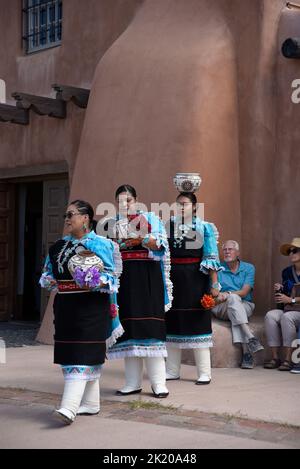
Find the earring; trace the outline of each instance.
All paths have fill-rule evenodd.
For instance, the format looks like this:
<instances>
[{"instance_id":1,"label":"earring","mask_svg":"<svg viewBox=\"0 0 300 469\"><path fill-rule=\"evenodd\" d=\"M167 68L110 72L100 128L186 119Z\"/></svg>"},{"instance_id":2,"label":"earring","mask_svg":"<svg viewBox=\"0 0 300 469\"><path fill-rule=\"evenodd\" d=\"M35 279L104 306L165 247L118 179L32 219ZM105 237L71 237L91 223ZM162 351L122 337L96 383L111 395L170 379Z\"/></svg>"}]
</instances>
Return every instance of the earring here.
<instances>
[{"instance_id":1,"label":"earring","mask_svg":"<svg viewBox=\"0 0 300 469\"><path fill-rule=\"evenodd\" d=\"M83 225L83 230L86 231L87 231L87 227L85 223Z\"/></svg>"}]
</instances>

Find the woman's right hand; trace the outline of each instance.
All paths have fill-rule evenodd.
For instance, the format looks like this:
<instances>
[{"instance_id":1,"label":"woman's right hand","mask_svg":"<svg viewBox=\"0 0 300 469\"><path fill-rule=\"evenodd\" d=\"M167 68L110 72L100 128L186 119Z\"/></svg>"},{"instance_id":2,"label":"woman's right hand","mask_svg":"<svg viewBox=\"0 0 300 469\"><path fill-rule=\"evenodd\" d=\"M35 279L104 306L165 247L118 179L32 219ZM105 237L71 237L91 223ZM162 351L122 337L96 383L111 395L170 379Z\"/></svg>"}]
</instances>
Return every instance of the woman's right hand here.
<instances>
[{"instance_id":1,"label":"woman's right hand","mask_svg":"<svg viewBox=\"0 0 300 469\"><path fill-rule=\"evenodd\" d=\"M274 291L277 292L278 292L283 289L283 285L282 285L278 283L277 282L274 286Z\"/></svg>"}]
</instances>

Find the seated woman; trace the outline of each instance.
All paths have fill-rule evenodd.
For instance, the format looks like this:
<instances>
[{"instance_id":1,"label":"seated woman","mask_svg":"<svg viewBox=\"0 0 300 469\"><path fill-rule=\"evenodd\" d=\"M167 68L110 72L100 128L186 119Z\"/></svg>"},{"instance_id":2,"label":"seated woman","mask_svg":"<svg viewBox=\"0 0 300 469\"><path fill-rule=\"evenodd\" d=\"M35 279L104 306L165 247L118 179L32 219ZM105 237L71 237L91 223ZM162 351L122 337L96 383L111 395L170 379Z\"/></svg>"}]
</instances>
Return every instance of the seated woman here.
<instances>
[{"instance_id":1,"label":"seated woman","mask_svg":"<svg viewBox=\"0 0 300 469\"><path fill-rule=\"evenodd\" d=\"M269 369L277 369L283 371L291 371L292 367L292 355L294 350L293 343L297 338L297 331L300 325L300 238L295 238L291 243L281 246L280 251L284 256L289 256L291 264L292 265L282 271L282 284L276 283L274 287L275 293L275 298L278 308L268 312L265 318L265 326L268 344L271 349L272 359L264 363L264 368ZM280 348L283 344L285 354L283 364L279 357Z\"/></svg>"}]
</instances>

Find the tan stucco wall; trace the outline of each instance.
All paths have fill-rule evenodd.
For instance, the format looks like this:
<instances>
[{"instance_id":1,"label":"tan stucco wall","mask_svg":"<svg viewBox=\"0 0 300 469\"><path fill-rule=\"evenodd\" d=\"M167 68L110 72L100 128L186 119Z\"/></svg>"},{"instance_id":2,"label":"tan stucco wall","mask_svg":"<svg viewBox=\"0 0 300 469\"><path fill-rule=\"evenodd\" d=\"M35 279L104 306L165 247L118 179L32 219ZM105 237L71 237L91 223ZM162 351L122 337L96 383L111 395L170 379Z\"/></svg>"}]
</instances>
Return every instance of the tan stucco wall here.
<instances>
[{"instance_id":1,"label":"tan stucco wall","mask_svg":"<svg viewBox=\"0 0 300 469\"><path fill-rule=\"evenodd\" d=\"M51 83L58 82L80 86L93 86L87 113L69 105L71 115L65 122L33 116L29 128L0 123L0 149L1 167L67 160L72 170L77 160L72 183L71 197L82 197L96 204L104 200L112 201L116 186L125 182L135 185L142 201L173 201L176 194L171 178L178 171L199 171L203 179L199 200L205 203L206 218L216 223L220 230L222 241L230 237L241 241L243 257L257 266L256 301L261 315L272 305L271 285L287 262L277 254L279 244L300 234L300 223L297 209L300 166L298 152L298 127L300 106L291 102L291 81L300 77L300 60L285 60L279 51L283 40L290 36L300 36L300 9L287 10L285 0L146 0L114 1L86 0L65 0L64 39L61 47L27 57L21 56L20 39L15 37L20 19L11 20L19 2L14 0L6 4L6 16L0 18L0 28L10 20L12 26L5 41L0 44L0 78L6 79L9 94L14 90L48 94ZM75 48L74 34L79 37Z\"/></svg>"},{"instance_id":2,"label":"tan stucco wall","mask_svg":"<svg viewBox=\"0 0 300 469\"><path fill-rule=\"evenodd\" d=\"M171 179L176 171L200 171L204 182L198 197L205 203L205 216L216 223L221 233L221 242L227 238L235 238L241 241L243 257L257 266L256 299L259 313L263 315L272 304L272 281L277 280L286 261L278 255L278 245L300 232L299 219L295 216L296 200L290 202L290 196L280 197L284 186L290 186L291 176L299 171L294 125L300 108L291 103L291 79L300 76L300 61L288 61L281 56L280 49L282 41L292 34L300 34L300 27L296 27L299 10L286 10L284 0L254 0L250 2L239 0L190 0L186 3L179 0L150 0L145 2L128 28L100 62L96 70L91 99L82 135L74 177L72 195L87 197L95 204L105 199L112 200L115 187L121 183L128 182L136 186L143 201L173 201L175 194ZM81 183L89 178L89 174L98 174L87 185ZM295 25L292 31L289 25L291 20ZM87 154L89 165L85 164Z\"/></svg>"}]
</instances>

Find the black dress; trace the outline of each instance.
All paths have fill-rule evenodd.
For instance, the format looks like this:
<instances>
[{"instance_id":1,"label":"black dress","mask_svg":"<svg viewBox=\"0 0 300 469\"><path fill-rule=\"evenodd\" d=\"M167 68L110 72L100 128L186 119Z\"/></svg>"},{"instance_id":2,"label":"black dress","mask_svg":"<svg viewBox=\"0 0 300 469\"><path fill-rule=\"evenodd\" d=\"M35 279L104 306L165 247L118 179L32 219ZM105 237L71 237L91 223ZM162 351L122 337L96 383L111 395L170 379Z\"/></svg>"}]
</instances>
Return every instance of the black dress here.
<instances>
[{"instance_id":1,"label":"black dress","mask_svg":"<svg viewBox=\"0 0 300 469\"><path fill-rule=\"evenodd\" d=\"M208 275L200 271L200 265L203 258L203 246L196 249L190 249L185 246L187 242L186 237L182 242L182 246L175 245L174 222L170 221L170 235L169 242L171 257L171 280L173 284L173 302L172 307L166 314L167 340L167 345L177 348L189 348L212 347L212 339L211 311L203 308L200 303L204 294L208 294L210 289L210 280Z\"/></svg>"},{"instance_id":2,"label":"black dress","mask_svg":"<svg viewBox=\"0 0 300 469\"><path fill-rule=\"evenodd\" d=\"M139 245L128 249L122 249L121 252L123 263L123 268L117 300L119 308L119 318L125 332L118 340L115 346L110 349L108 355L109 358L143 357L166 356L166 350L165 299L163 275L161 261L150 258L148 250ZM104 230L108 231L106 225Z\"/></svg>"},{"instance_id":3,"label":"black dress","mask_svg":"<svg viewBox=\"0 0 300 469\"><path fill-rule=\"evenodd\" d=\"M54 351L54 363L62 365L99 365L104 363L106 352L106 340L109 334L110 304L110 299L108 293L85 291L77 291L75 292L60 292L55 296L54 305L55 344ZM54 278L60 282L73 280L67 266L69 259L75 254L75 250L66 257L66 261L63 265L63 273L59 272L57 259L60 252L66 242L65 240L59 240L49 249L49 257L51 262ZM74 246L72 241L68 241L70 247ZM80 243L75 246L81 246Z\"/></svg>"}]
</instances>

